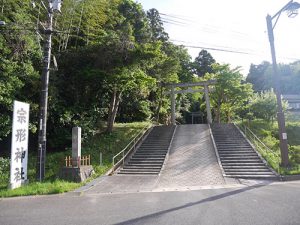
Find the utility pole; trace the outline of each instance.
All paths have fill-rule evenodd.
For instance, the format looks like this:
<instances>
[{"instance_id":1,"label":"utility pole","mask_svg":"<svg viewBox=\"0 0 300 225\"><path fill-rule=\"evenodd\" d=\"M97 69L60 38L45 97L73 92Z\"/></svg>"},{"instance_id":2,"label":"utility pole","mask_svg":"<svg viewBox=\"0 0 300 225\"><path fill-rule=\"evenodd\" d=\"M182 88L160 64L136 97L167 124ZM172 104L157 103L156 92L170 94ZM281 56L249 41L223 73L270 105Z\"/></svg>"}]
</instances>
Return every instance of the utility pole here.
<instances>
[{"instance_id":1,"label":"utility pole","mask_svg":"<svg viewBox=\"0 0 300 225\"><path fill-rule=\"evenodd\" d=\"M285 119L282 104L281 95L281 91L280 78L277 65L275 48L274 39L274 29L282 12L287 11L289 17L293 18L298 14L297 11L300 7L300 4L291 0L281 9L273 16L267 15L266 19L270 46L272 59L273 71L275 91L277 102L277 116L279 132L279 136L281 156L281 164L284 168L289 166L288 145L287 135L285 123ZM276 21L274 25L272 23L273 18Z\"/></svg>"},{"instance_id":2,"label":"utility pole","mask_svg":"<svg viewBox=\"0 0 300 225\"><path fill-rule=\"evenodd\" d=\"M280 80L279 82L280 77L279 76L277 63L276 58L274 40L274 36L272 26L271 17L269 14L266 18L267 22L268 33L270 45L272 60L273 69L274 83L275 91L277 102L277 117L279 132L280 147L281 153L281 162L282 166L286 167L289 165L288 148L287 136L285 124L285 119L282 106Z\"/></svg>"},{"instance_id":3,"label":"utility pole","mask_svg":"<svg viewBox=\"0 0 300 225\"><path fill-rule=\"evenodd\" d=\"M52 40L53 24L53 18L54 10L60 11L61 5L61 0L49 0L48 16L47 27L44 32L46 36L43 60L43 67L41 79L41 92L40 101L39 118L38 141L38 149L36 177L39 182L43 181L45 174L46 150L46 131L47 119L48 97L48 89L50 69L51 55Z\"/></svg>"}]
</instances>

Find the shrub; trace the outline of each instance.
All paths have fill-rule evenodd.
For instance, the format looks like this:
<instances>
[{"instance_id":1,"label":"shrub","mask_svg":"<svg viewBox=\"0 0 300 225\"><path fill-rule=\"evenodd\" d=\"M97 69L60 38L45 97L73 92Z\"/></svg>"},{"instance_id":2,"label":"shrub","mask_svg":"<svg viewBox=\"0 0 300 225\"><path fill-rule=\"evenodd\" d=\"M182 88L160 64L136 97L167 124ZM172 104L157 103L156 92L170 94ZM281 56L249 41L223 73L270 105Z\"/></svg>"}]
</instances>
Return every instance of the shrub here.
<instances>
[{"instance_id":1,"label":"shrub","mask_svg":"<svg viewBox=\"0 0 300 225\"><path fill-rule=\"evenodd\" d=\"M299 164L300 162L300 145L296 146L291 146L289 150L290 152L290 158L293 164L294 163Z\"/></svg>"},{"instance_id":2,"label":"shrub","mask_svg":"<svg viewBox=\"0 0 300 225\"><path fill-rule=\"evenodd\" d=\"M9 179L10 165L10 160L8 158L4 158L0 157L0 184L8 184Z\"/></svg>"}]
</instances>

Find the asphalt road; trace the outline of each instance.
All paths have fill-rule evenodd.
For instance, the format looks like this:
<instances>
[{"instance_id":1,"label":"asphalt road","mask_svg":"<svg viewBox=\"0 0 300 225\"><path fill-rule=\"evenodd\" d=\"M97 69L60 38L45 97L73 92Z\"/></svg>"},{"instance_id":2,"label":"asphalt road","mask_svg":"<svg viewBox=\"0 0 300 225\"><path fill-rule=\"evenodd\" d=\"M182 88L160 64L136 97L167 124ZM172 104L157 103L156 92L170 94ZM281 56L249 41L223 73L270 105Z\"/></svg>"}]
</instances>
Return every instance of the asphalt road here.
<instances>
[{"instance_id":1,"label":"asphalt road","mask_svg":"<svg viewBox=\"0 0 300 225\"><path fill-rule=\"evenodd\" d=\"M137 224L174 225L178 224L183 225L207 225L227 225L259 224L266 225L281 225L300 224L300 181L295 182L283 183L266 183L262 185L255 185L251 184L232 187L227 186L211 189L203 189L196 190L132 193L115 194L71 193L60 195L2 199L0 201L0 225L55 225L66 224L70 225L109 224L124 224L132 225Z\"/></svg>"}]
</instances>

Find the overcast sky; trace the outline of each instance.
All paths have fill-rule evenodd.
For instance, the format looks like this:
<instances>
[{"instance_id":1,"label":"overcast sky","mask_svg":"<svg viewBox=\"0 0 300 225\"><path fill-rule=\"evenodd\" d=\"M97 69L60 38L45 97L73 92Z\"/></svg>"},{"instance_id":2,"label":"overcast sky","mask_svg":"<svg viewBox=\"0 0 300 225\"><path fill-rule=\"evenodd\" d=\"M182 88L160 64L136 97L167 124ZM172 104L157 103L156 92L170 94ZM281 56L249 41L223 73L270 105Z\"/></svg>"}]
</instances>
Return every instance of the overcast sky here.
<instances>
[{"instance_id":1,"label":"overcast sky","mask_svg":"<svg viewBox=\"0 0 300 225\"><path fill-rule=\"evenodd\" d=\"M165 24L165 28L174 43L188 46L205 47L219 63L229 63L233 67L242 66L244 75L247 75L251 63L258 64L264 60L271 61L271 56L267 33L266 18L267 14L273 15L279 11L289 1L285 0L253 0L249 1L237 0L135 0L142 4L144 9L157 8L162 15L163 20L167 21ZM300 15L294 18L288 18L287 13L283 12L274 30L277 59L278 62L287 63L300 60ZM196 57L202 48L188 48L192 58Z\"/></svg>"}]
</instances>

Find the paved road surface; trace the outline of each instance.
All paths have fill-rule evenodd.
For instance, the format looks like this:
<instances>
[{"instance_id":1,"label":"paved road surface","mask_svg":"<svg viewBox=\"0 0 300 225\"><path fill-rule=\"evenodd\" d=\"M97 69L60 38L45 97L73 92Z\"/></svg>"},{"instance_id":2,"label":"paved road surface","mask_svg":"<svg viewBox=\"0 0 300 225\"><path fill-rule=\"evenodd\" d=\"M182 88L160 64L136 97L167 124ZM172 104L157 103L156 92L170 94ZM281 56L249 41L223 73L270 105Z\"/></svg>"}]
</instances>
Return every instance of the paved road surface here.
<instances>
[{"instance_id":1,"label":"paved road surface","mask_svg":"<svg viewBox=\"0 0 300 225\"><path fill-rule=\"evenodd\" d=\"M160 225L195 225L199 224L204 225L246 225L251 224L260 225L293 225L300 224L300 216L299 212L300 206L300 182L292 182L288 183L278 183L258 185L242 185L232 188L205 189L192 191L160 192L151 192L124 194L99 194L85 193L81 195L70 194L41 197L31 197L7 199L0 200L0 224L3 225L78 225L90 225L126 224L131 225L140 224L145 225L149 224Z\"/></svg>"}]
</instances>

